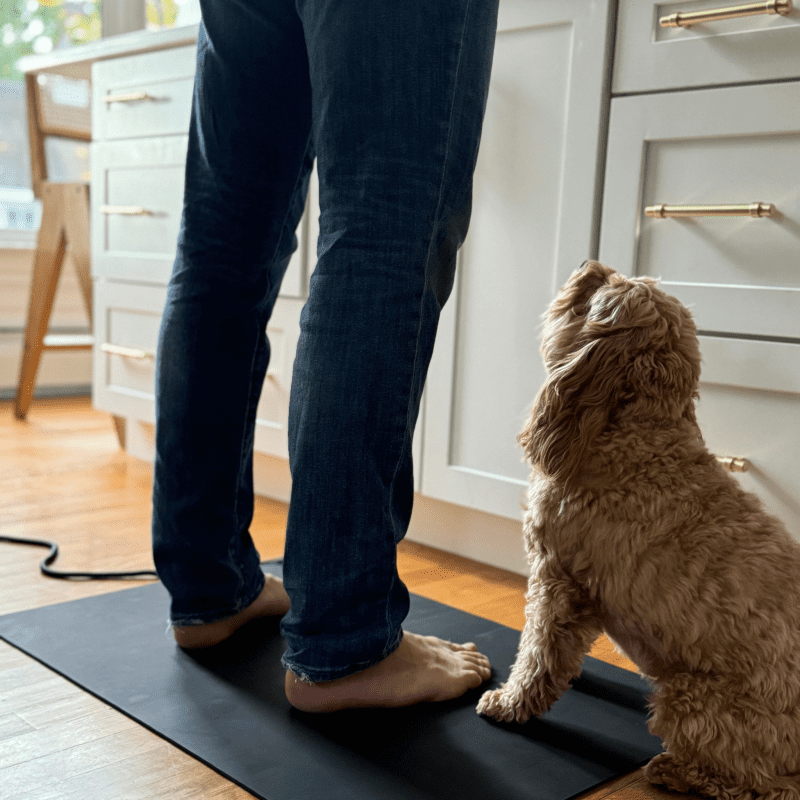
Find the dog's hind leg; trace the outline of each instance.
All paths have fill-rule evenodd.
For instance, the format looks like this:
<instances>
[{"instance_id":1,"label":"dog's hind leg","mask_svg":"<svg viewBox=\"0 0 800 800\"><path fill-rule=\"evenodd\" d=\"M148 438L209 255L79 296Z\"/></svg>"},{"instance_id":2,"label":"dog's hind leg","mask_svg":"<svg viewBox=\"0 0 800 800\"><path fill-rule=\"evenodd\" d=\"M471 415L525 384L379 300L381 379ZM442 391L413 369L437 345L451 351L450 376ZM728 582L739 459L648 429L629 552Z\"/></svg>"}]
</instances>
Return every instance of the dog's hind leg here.
<instances>
[{"instance_id":1,"label":"dog's hind leg","mask_svg":"<svg viewBox=\"0 0 800 800\"><path fill-rule=\"evenodd\" d=\"M515 662L508 681L499 688L484 694L477 707L477 712L502 721L525 722L529 717L544 714L568 687L571 680L579 674L583 658L601 631L594 608L579 586L572 581L557 564L539 556L533 559L527 596L526 621Z\"/></svg>"},{"instance_id":2,"label":"dog's hind leg","mask_svg":"<svg viewBox=\"0 0 800 800\"><path fill-rule=\"evenodd\" d=\"M681 793L695 793L718 800L754 800L757 796L754 792L736 784L728 778L710 773L705 769L691 762L684 761L666 752L654 757L645 768L645 776L650 783Z\"/></svg>"},{"instance_id":3,"label":"dog's hind leg","mask_svg":"<svg viewBox=\"0 0 800 800\"><path fill-rule=\"evenodd\" d=\"M654 757L645 768L645 775L648 781L658 786L663 786L673 791L684 793L695 793L718 800L800 800L800 776L773 777L753 787L742 779L718 774L709 769L676 758L667 752Z\"/></svg>"},{"instance_id":4,"label":"dog's hind leg","mask_svg":"<svg viewBox=\"0 0 800 800\"><path fill-rule=\"evenodd\" d=\"M683 792L693 792L721 800L800 800L800 748L795 710L766 709L763 696L748 690L742 679L704 674L681 673L657 686L651 701L652 715L649 721L650 731L664 740L666 752L653 759L644 771L649 782Z\"/></svg>"}]
</instances>

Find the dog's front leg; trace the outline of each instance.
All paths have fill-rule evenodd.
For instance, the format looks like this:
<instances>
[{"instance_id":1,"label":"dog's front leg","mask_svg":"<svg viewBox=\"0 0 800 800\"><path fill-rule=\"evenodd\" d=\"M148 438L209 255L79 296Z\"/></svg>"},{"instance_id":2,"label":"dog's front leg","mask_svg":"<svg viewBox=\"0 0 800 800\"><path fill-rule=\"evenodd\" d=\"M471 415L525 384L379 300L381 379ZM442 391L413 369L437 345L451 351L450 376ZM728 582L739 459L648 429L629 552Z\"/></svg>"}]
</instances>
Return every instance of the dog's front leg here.
<instances>
[{"instance_id":1,"label":"dog's front leg","mask_svg":"<svg viewBox=\"0 0 800 800\"><path fill-rule=\"evenodd\" d=\"M521 637L517 656L508 681L498 689L484 693L477 707L477 712L502 721L524 722L531 717L544 714L568 687L571 680L579 674L582 659L601 630L591 604L581 589L554 561L539 554L534 557L527 591L526 622Z\"/></svg>"}]
</instances>

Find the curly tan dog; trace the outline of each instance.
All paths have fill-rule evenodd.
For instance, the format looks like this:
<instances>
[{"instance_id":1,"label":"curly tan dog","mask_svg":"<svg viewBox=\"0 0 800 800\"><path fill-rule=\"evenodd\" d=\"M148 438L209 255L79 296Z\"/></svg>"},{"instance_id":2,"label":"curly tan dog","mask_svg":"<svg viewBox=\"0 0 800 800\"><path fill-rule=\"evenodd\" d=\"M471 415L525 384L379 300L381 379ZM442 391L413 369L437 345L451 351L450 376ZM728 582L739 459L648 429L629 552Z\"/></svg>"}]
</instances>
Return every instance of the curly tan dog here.
<instances>
[{"instance_id":1,"label":"curly tan dog","mask_svg":"<svg viewBox=\"0 0 800 800\"><path fill-rule=\"evenodd\" d=\"M800 546L754 495L743 491L706 450L694 416L701 362L695 325L688 310L648 279L629 279L596 262L586 262L567 282L545 316L542 350L548 374L520 440L533 467L524 531L531 570L524 631L508 683L482 696L477 711L499 720L521 722L547 711L580 672L582 658L602 631L654 682L649 729L662 739L666 750L646 766L646 777L655 784L717 798L800 799Z\"/></svg>"}]
</instances>

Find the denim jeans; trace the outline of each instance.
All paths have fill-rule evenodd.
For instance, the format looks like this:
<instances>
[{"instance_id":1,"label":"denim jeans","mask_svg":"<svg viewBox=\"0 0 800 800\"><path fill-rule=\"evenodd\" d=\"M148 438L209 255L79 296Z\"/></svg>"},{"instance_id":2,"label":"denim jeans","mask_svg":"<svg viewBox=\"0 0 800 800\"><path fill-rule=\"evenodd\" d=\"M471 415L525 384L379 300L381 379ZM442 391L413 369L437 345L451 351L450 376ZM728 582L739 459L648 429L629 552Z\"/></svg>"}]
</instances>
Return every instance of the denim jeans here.
<instances>
[{"instance_id":1,"label":"denim jeans","mask_svg":"<svg viewBox=\"0 0 800 800\"><path fill-rule=\"evenodd\" d=\"M170 619L175 626L210 622L236 613L257 598L264 580L249 530L253 512L252 468L255 414L271 351L265 330L292 252L315 157L319 167L321 216L317 263L302 321L290 396L289 445L292 486L283 576L292 606L281 627L288 648L282 663L301 678L316 682L339 678L380 662L399 645L410 596L396 569L396 547L408 528L413 499L411 444L441 309L451 292L458 249L465 239L471 212L472 184L491 70L498 0L203 0L181 229L159 340L156 377L156 455L153 497L153 549L157 570L171 597Z\"/></svg>"}]
</instances>

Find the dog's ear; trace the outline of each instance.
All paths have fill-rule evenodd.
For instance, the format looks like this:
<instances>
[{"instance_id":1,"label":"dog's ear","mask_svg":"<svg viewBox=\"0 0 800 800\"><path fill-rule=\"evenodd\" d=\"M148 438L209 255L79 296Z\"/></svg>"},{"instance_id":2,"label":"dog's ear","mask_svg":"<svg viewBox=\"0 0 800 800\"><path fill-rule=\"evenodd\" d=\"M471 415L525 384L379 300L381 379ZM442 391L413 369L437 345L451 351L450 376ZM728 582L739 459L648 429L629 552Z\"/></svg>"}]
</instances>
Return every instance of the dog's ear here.
<instances>
[{"instance_id":1,"label":"dog's ear","mask_svg":"<svg viewBox=\"0 0 800 800\"><path fill-rule=\"evenodd\" d=\"M532 464L559 481L569 480L580 468L593 441L620 414L631 414L642 419L675 422L682 418L694 423L694 403L700 371L700 357L694 323L688 311L676 300L657 289L653 279L630 280L592 261L589 265L573 274L546 314L542 349L549 377L536 398L528 423L518 439Z\"/></svg>"},{"instance_id":2,"label":"dog's ear","mask_svg":"<svg viewBox=\"0 0 800 800\"><path fill-rule=\"evenodd\" d=\"M607 286L615 271L597 262L589 260L573 273L558 293L543 318L545 322L542 351L548 370L548 378L536 398L527 423L518 439L531 463L556 479L565 480L578 469L589 444L608 422L611 403L616 402L618 375L609 368L614 359L614 343L583 336L592 299L598 291Z\"/></svg>"},{"instance_id":3,"label":"dog's ear","mask_svg":"<svg viewBox=\"0 0 800 800\"><path fill-rule=\"evenodd\" d=\"M623 337L611 336L589 341L572 354L570 358L553 368L535 400L529 420L518 439L531 463L549 476L559 481L566 481L579 470L589 446L608 424L613 411L620 402L624 402L626 365L620 356L625 347Z\"/></svg>"}]
</instances>

